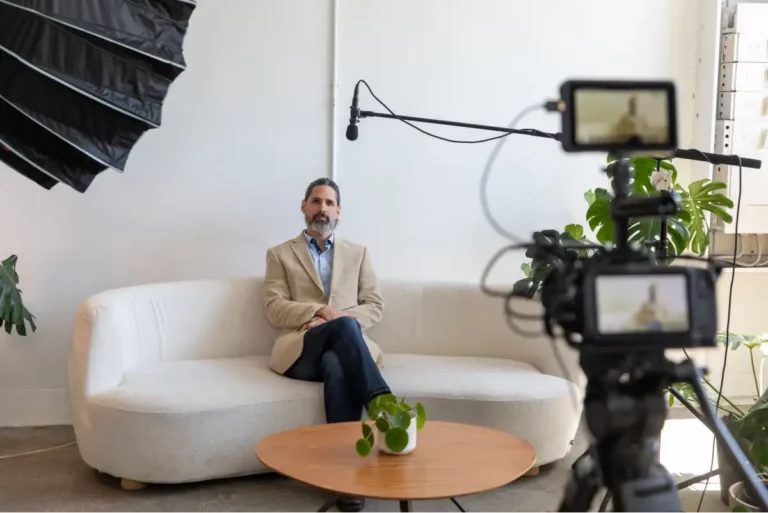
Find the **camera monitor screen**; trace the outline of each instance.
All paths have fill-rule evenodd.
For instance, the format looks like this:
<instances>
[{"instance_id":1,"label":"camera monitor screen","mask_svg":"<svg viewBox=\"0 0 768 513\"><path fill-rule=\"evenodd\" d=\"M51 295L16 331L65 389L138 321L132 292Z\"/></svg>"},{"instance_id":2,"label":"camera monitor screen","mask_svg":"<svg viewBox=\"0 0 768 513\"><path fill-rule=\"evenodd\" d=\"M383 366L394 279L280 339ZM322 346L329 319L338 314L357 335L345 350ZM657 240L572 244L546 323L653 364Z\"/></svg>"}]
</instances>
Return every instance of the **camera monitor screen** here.
<instances>
[{"instance_id":1,"label":"camera monitor screen","mask_svg":"<svg viewBox=\"0 0 768 513\"><path fill-rule=\"evenodd\" d=\"M676 333L689 331L689 311L687 278L683 275L673 274L647 274L643 275L597 275L595 283L597 332L605 335L612 334L660 332L668 333L672 332Z\"/></svg>"},{"instance_id":2,"label":"camera monitor screen","mask_svg":"<svg viewBox=\"0 0 768 513\"><path fill-rule=\"evenodd\" d=\"M671 144L670 127L672 121L669 114L668 91L647 89L623 90L595 89L585 88L574 91L574 138L577 145L603 145L662 146Z\"/></svg>"},{"instance_id":3,"label":"camera monitor screen","mask_svg":"<svg viewBox=\"0 0 768 513\"><path fill-rule=\"evenodd\" d=\"M568 152L601 151L620 152L667 151L677 149L677 135L676 95L674 83L666 81L569 80L560 85L561 101L559 108L562 114L562 127L561 142L564 150Z\"/></svg>"}]
</instances>

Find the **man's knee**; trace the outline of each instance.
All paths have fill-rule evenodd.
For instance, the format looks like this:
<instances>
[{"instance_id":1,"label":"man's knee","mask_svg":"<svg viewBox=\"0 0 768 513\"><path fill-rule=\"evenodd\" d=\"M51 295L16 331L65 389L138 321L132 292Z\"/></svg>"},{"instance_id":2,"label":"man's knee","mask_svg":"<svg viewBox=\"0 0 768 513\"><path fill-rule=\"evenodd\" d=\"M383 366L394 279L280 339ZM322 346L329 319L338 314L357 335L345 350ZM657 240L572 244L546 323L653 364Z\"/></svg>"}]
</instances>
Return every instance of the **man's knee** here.
<instances>
[{"instance_id":1,"label":"man's knee","mask_svg":"<svg viewBox=\"0 0 768 513\"><path fill-rule=\"evenodd\" d=\"M357 320L352 317L348 316L345 316L334 319L328 322L333 326L335 332L339 333L348 334L356 334L361 333L360 325Z\"/></svg>"}]
</instances>

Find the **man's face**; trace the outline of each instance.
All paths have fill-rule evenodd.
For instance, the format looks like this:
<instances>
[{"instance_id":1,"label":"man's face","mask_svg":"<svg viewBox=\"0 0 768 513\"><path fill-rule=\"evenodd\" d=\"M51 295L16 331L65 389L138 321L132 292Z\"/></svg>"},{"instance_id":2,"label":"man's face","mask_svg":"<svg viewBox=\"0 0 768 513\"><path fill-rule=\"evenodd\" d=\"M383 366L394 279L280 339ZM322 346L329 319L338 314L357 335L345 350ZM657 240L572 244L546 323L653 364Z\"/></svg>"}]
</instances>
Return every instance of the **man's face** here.
<instances>
[{"instance_id":1,"label":"man's face","mask_svg":"<svg viewBox=\"0 0 768 513\"><path fill-rule=\"evenodd\" d=\"M334 230L338 222L340 211L335 190L329 186L321 185L313 188L308 199L302 201L301 210L305 217L305 220L308 227L320 233L327 233Z\"/></svg>"}]
</instances>

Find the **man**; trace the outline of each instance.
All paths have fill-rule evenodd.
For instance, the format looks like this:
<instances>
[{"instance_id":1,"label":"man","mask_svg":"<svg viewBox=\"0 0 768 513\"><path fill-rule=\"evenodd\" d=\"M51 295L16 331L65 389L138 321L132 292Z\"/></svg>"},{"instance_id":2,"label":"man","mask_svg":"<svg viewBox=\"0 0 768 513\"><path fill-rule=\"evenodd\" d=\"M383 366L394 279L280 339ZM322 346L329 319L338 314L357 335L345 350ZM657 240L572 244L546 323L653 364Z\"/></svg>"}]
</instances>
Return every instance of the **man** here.
<instances>
[{"instance_id":1,"label":"man","mask_svg":"<svg viewBox=\"0 0 768 513\"><path fill-rule=\"evenodd\" d=\"M309 184L300 208L305 217L306 229L297 237L267 250L264 300L268 318L271 324L283 330L273 346L270 365L273 370L290 378L324 383L324 403L327 423L360 421L364 409L374 397L391 392L377 365L382 356L381 348L362 333L381 320L383 308L379 285L366 248L335 236L334 232L340 216L340 193L336 182L322 177ZM364 504L362 498L342 497L337 505L341 511L360 511Z\"/></svg>"},{"instance_id":2,"label":"man","mask_svg":"<svg viewBox=\"0 0 768 513\"><path fill-rule=\"evenodd\" d=\"M627 111L620 119L614 128L614 134L618 139L614 142L630 142L640 144L644 143L647 135L648 128L648 124L645 118L638 111L637 98L633 95L628 100L628 107Z\"/></svg>"},{"instance_id":3,"label":"man","mask_svg":"<svg viewBox=\"0 0 768 513\"><path fill-rule=\"evenodd\" d=\"M648 294L648 299L643 302L638 310L635 314L633 321L637 329L646 331L659 332L663 330L663 321L666 316L666 311L663 305L657 301L657 292L655 284L650 284Z\"/></svg>"}]
</instances>

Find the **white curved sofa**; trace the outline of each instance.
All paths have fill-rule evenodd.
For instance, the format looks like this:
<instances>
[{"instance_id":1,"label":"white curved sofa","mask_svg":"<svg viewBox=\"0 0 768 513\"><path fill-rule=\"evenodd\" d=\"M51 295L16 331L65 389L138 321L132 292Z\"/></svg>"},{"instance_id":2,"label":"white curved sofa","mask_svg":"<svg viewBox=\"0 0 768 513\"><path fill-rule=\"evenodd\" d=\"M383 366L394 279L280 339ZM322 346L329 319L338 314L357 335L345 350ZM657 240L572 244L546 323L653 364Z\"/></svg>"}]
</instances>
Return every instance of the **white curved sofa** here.
<instances>
[{"instance_id":1,"label":"white curved sofa","mask_svg":"<svg viewBox=\"0 0 768 513\"><path fill-rule=\"evenodd\" d=\"M277 331L268 324L261 297L261 279L223 279L153 284L103 292L84 301L77 314L69 366L69 389L73 424L81 456L90 467L114 476L146 483L181 483L267 472L255 456L255 447L262 437L287 429L324 422L322 384L294 381L268 369L269 352ZM503 318L501 301L484 296L474 284L381 283L386 305L383 322L369 332L385 351L383 373L396 395L423 402L429 418L470 423L504 430L528 440L536 450L538 466L566 456L581 416L581 386L556 376L562 373L547 338L524 340L510 331ZM571 378L582 380L573 352L562 349Z\"/></svg>"}]
</instances>

